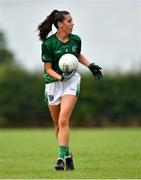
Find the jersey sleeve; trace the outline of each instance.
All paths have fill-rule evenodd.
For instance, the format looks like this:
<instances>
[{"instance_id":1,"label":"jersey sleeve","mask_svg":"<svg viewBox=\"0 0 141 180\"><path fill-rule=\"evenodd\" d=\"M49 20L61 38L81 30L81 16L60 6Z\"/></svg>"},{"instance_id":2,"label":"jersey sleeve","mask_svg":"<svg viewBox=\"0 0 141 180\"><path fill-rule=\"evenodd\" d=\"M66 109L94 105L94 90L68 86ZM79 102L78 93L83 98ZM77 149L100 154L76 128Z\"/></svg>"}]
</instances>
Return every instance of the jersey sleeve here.
<instances>
[{"instance_id":1,"label":"jersey sleeve","mask_svg":"<svg viewBox=\"0 0 141 180\"><path fill-rule=\"evenodd\" d=\"M52 62L52 52L51 54L52 50L52 49L50 45L48 44L46 44L42 43L42 47L41 58L43 62Z\"/></svg>"},{"instance_id":2,"label":"jersey sleeve","mask_svg":"<svg viewBox=\"0 0 141 180\"><path fill-rule=\"evenodd\" d=\"M78 45L77 52L79 55L81 51L81 39L78 35L74 35L74 39L76 40Z\"/></svg>"},{"instance_id":3,"label":"jersey sleeve","mask_svg":"<svg viewBox=\"0 0 141 180\"><path fill-rule=\"evenodd\" d=\"M78 54L80 54L81 50L81 46L82 42L81 44L81 39L78 35Z\"/></svg>"}]
</instances>

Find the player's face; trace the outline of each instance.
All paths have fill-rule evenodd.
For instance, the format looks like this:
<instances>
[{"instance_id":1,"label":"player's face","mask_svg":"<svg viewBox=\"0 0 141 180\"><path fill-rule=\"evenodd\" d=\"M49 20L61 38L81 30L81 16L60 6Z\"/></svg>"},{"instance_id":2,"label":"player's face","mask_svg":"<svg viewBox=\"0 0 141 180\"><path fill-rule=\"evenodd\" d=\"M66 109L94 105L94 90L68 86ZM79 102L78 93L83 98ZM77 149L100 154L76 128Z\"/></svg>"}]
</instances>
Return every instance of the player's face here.
<instances>
[{"instance_id":1,"label":"player's face","mask_svg":"<svg viewBox=\"0 0 141 180\"><path fill-rule=\"evenodd\" d=\"M70 14L68 14L64 16L65 18L61 24L63 25L61 26L63 31L67 34L71 34L71 33L73 29L73 25L74 26L72 18Z\"/></svg>"}]
</instances>

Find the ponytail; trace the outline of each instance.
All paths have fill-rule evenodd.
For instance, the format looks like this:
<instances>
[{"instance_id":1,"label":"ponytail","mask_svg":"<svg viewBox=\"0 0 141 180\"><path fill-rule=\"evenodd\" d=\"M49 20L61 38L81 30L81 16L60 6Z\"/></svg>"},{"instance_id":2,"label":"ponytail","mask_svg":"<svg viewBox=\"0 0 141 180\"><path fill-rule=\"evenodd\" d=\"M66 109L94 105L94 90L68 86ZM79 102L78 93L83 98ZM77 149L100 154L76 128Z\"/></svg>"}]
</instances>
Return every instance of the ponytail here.
<instances>
[{"instance_id":1,"label":"ponytail","mask_svg":"<svg viewBox=\"0 0 141 180\"><path fill-rule=\"evenodd\" d=\"M37 30L39 30L39 35L38 35L40 40L42 40L46 39L46 38L51 31L52 29L52 25L54 20L55 14L59 12L58 10L53 10L55 11L51 11L53 12L48 16L47 17L41 24L40 23Z\"/></svg>"},{"instance_id":2,"label":"ponytail","mask_svg":"<svg viewBox=\"0 0 141 180\"><path fill-rule=\"evenodd\" d=\"M44 40L49 36L47 35L51 32L52 28L52 24L54 24L55 27L58 28L57 24L59 20L61 23L64 19L64 15L66 15L70 13L67 11L63 11L53 10L49 16L47 16L47 18L41 23L39 25L37 29L39 32L38 37L39 35L39 39L42 41Z\"/></svg>"}]
</instances>

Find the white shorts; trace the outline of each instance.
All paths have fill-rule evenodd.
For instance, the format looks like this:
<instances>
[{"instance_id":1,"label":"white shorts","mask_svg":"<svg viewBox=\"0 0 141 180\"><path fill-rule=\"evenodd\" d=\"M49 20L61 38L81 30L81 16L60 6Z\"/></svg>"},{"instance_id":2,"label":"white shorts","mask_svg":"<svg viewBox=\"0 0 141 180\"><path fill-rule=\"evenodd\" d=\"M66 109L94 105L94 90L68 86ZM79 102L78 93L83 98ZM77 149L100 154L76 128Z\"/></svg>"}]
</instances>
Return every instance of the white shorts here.
<instances>
[{"instance_id":1,"label":"white shorts","mask_svg":"<svg viewBox=\"0 0 141 180\"><path fill-rule=\"evenodd\" d=\"M58 81L51 83L45 85L45 101L46 101L51 105L56 105L60 104L61 98L62 96L67 95L71 95L78 96L80 92L80 84L81 78L79 73L78 72L74 72L76 73L68 80L64 82Z\"/></svg>"}]
</instances>

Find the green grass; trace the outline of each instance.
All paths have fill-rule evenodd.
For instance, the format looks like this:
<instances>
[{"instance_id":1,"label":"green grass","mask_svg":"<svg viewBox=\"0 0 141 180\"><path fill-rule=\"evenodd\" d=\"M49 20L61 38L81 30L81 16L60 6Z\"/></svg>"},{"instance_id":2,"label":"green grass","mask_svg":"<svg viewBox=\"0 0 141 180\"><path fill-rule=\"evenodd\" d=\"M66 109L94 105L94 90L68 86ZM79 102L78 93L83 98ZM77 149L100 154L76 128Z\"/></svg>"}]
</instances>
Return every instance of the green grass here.
<instances>
[{"instance_id":1,"label":"green grass","mask_svg":"<svg viewBox=\"0 0 141 180\"><path fill-rule=\"evenodd\" d=\"M95 179L111 179L115 178L122 179L127 178L125 179L135 178L133 179L141 178L141 129L120 129L75 129L71 130L71 148L73 152L74 156L75 167L75 171L71 172L64 171L62 172L56 172L54 169L54 163L56 162L57 152L57 144L54 133L53 129L28 129L0 130L0 178L2 179L6 178L21 179L21 178L28 179L50 179L54 178L63 179L84 179L88 178Z\"/></svg>"}]
</instances>

